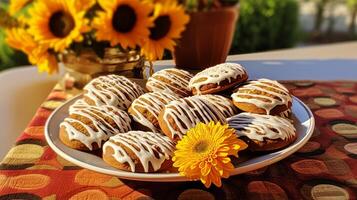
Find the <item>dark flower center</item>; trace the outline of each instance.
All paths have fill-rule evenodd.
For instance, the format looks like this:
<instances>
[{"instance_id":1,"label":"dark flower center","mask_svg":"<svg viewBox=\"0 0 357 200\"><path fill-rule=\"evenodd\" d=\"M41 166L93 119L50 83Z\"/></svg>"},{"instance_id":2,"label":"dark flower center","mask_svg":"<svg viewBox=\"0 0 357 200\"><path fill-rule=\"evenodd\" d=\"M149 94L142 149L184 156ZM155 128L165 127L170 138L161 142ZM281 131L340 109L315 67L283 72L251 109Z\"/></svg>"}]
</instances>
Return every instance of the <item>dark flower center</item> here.
<instances>
[{"instance_id":1,"label":"dark flower center","mask_svg":"<svg viewBox=\"0 0 357 200\"><path fill-rule=\"evenodd\" d=\"M55 12L50 18L49 23L49 27L51 32L54 36L62 38L67 36L73 29L75 26L75 22L72 16L68 13L61 11L57 11L59 12Z\"/></svg>"},{"instance_id":2,"label":"dark flower center","mask_svg":"<svg viewBox=\"0 0 357 200\"><path fill-rule=\"evenodd\" d=\"M120 5L116 10L113 15L112 22L112 24L115 30L122 33L126 33L131 31L134 27L136 23L137 19L137 17L134 9L128 5Z\"/></svg>"},{"instance_id":3,"label":"dark flower center","mask_svg":"<svg viewBox=\"0 0 357 200\"><path fill-rule=\"evenodd\" d=\"M169 16L168 15L164 15L159 17L154 21L154 27L150 28L150 39L155 40L159 40L167 35L170 30L171 26L171 20Z\"/></svg>"},{"instance_id":4,"label":"dark flower center","mask_svg":"<svg viewBox=\"0 0 357 200\"><path fill-rule=\"evenodd\" d=\"M208 143L205 141L200 141L196 144L195 144L194 148L195 152L200 153L202 153L206 151L208 147Z\"/></svg>"}]
</instances>

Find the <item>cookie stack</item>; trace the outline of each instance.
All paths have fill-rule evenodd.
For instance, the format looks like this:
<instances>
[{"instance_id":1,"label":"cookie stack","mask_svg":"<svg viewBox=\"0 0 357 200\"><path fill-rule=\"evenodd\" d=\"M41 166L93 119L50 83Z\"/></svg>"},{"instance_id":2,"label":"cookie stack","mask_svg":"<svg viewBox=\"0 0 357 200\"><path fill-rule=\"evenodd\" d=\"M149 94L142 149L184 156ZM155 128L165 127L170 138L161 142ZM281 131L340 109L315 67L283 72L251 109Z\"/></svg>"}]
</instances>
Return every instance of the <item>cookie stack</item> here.
<instances>
[{"instance_id":1,"label":"cookie stack","mask_svg":"<svg viewBox=\"0 0 357 200\"><path fill-rule=\"evenodd\" d=\"M270 151L283 148L292 143L296 138L295 129L289 118L291 114L292 99L287 89L276 81L265 79L249 81L247 72L241 65L234 63L224 63L206 69L194 75L182 70L173 68L161 70L150 77L146 83L146 89L123 76L113 75L99 77L93 80L85 86L83 98L75 102L69 109L69 116L60 124L60 139L66 145L74 149L85 151L103 150L103 160L113 167L130 172L156 172L172 168L171 158L175 149L176 142L180 140L188 130L200 122L206 123L213 121L228 124L236 130L237 136L247 142L251 151Z\"/></svg>"}]
</instances>

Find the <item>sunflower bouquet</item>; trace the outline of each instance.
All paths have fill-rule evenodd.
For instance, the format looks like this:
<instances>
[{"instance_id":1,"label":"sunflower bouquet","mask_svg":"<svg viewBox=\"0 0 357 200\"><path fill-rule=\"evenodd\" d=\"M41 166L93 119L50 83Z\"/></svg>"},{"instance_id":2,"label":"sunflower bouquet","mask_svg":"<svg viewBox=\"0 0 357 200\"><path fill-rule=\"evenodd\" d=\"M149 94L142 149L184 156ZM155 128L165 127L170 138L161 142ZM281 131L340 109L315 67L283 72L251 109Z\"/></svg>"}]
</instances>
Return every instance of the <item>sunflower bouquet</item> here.
<instances>
[{"instance_id":1,"label":"sunflower bouquet","mask_svg":"<svg viewBox=\"0 0 357 200\"><path fill-rule=\"evenodd\" d=\"M150 61L162 59L165 50L173 51L177 40L185 29L185 25L189 22L189 17L185 12L185 7L181 4L175 1L135 0L114 0L112 1L100 0L11 0L9 8L9 15L11 19L11 25L6 27L7 42L10 46L27 54L30 63L37 65L40 72L44 72L53 73L58 71L58 64L66 53L70 52L78 54L85 49L91 49L101 56L105 48L116 48L122 50L135 50L139 52L141 56Z\"/></svg>"}]
</instances>

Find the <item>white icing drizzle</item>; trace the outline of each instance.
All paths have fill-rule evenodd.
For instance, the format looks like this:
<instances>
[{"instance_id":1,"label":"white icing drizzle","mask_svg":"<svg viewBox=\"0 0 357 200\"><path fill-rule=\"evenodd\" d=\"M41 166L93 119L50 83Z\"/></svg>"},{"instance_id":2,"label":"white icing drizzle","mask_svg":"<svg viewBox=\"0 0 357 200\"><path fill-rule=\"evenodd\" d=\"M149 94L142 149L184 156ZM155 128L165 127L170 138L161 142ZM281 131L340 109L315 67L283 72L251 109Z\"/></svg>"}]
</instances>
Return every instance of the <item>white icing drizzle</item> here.
<instances>
[{"instance_id":1,"label":"white icing drizzle","mask_svg":"<svg viewBox=\"0 0 357 200\"><path fill-rule=\"evenodd\" d=\"M112 106L103 106L99 107L93 106L89 106L85 108L73 110L70 116L64 119L60 126L65 128L67 133L70 140L75 140L79 141L85 145L88 149L93 150L92 144L95 143L100 147L102 142L107 140L111 136L131 130L130 123L131 122L130 118L126 112ZM72 125L79 124L87 131L88 135L86 135L75 127ZM84 123L83 120L75 119L72 115L78 115L85 118L91 122ZM106 119L111 118L117 126L112 126Z\"/></svg>"},{"instance_id":2,"label":"white icing drizzle","mask_svg":"<svg viewBox=\"0 0 357 200\"><path fill-rule=\"evenodd\" d=\"M138 131L131 131L126 133L117 135L110 138L103 146L104 154L106 153L108 147L112 147L114 151L113 158L120 163L126 163L129 165L132 172L136 172L136 167L134 161L128 154L119 144L131 150L136 156L140 161L140 162L143 167L145 172L149 172L150 165L155 172L160 169L165 160L167 160L171 158L175 149L175 144L166 136L157 133Z\"/></svg>"},{"instance_id":3,"label":"white icing drizzle","mask_svg":"<svg viewBox=\"0 0 357 200\"><path fill-rule=\"evenodd\" d=\"M271 139L278 139L287 140L295 136L295 129L292 123L288 120L284 118L276 116L266 115L262 115L250 113L241 113L239 114L227 119L229 126L237 130L236 133L239 136L245 136L251 139L255 140L262 141L266 138Z\"/></svg>"},{"instance_id":4,"label":"white icing drizzle","mask_svg":"<svg viewBox=\"0 0 357 200\"><path fill-rule=\"evenodd\" d=\"M125 110L130 106L132 101L141 95L144 94L144 90L139 85L134 82L123 76L113 75L106 76L102 76L94 79L84 87L85 92L84 96L89 98L94 101L96 106L107 105L111 105L119 108Z\"/></svg>"},{"instance_id":5,"label":"white icing drizzle","mask_svg":"<svg viewBox=\"0 0 357 200\"><path fill-rule=\"evenodd\" d=\"M160 112L164 107L167 104L171 101L176 100L180 97L178 97L170 93L156 92L151 92L153 93L148 93L141 95L138 99L134 100L130 108L131 115L135 121L149 128L153 132L159 132L160 130L150 121L138 110L141 109L146 109L155 119L157 123L158 121L158 116ZM148 115L147 113L146 116Z\"/></svg>"},{"instance_id":6,"label":"white icing drizzle","mask_svg":"<svg viewBox=\"0 0 357 200\"><path fill-rule=\"evenodd\" d=\"M193 75L186 71L178 69L172 68L168 68L170 69L165 69L157 72L152 75L148 80L146 84L146 88L150 91L155 92L168 92L173 93L177 95L184 96L188 96L191 92L191 91L188 86L189 82ZM168 82L161 81L159 78L167 80Z\"/></svg>"},{"instance_id":7,"label":"white icing drizzle","mask_svg":"<svg viewBox=\"0 0 357 200\"><path fill-rule=\"evenodd\" d=\"M165 107L163 118L164 121L167 125L169 129L171 134L171 138L175 138L176 135L181 139L183 136L189 129L194 127L198 122L208 123L212 121L224 123L226 122L225 118L221 111L218 110L218 108L207 100L204 96L193 96L191 97L183 98L178 100L172 101L168 104ZM169 122L168 118L172 118L179 130L175 130Z\"/></svg>"},{"instance_id":8,"label":"white icing drizzle","mask_svg":"<svg viewBox=\"0 0 357 200\"><path fill-rule=\"evenodd\" d=\"M230 117L234 115L238 112L238 110L231 100L225 97L218 95L203 95L198 97L203 97L211 103L215 105L223 114L226 118Z\"/></svg>"},{"instance_id":9,"label":"white icing drizzle","mask_svg":"<svg viewBox=\"0 0 357 200\"><path fill-rule=\"evenodd\" d=\"M195 88L197 92L197 94L200 94L200 89L203 85L210 84L210 83L217 84L219 85L222 81L227 80L231 83L232 79L237 79L238 77L242 77L246 72L244 68L239 64L235 63L223 63L206 69L198 73L191 79L189 83L189 87L191 90ZM203 79L203 81L198 81L199 79Z\"/></svg>"},{"instance_id":10,"label":"white icing drizzle","mask_svg":"<svg viewBox=\"0 0 357 200\"><path fill-rule=\"evenodd\" d=\"M82 109L90 107L92 107L86 103L83 99L79 99L75 101L69 108L69 114L73 114L73 112L76 112L74 111Z\"/></svg>"},{"instance_id":11,"label":"white icing drizzle","mask_svg":"<svg viewBox=\"0 0 357 200\"><path fill-rule=\"evenodd\" d=\"M254 105L265 110L268 115L272 109L279 105L286 105L288 108L288 104L293 101L292 100L291 96L286 88L282 85L276 81L271 80L267 79L260 79L256 81L251 81L246 85L239 88L237 92L233 93L231 96L234 102L255 104ZM266 96L268 94L274 97ZM262 99L268 100L264 102Z\"/></svg>"}]
</instances>

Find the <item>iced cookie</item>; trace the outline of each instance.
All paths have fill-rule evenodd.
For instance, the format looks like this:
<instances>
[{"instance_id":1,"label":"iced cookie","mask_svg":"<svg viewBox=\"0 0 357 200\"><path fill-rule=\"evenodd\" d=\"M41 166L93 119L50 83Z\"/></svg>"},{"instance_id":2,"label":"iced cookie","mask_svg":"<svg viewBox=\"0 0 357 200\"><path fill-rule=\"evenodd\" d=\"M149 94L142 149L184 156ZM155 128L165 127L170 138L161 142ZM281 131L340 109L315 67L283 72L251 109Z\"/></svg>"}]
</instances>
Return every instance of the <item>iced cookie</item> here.
<instances>
[{"instance_id":1,"label":"iced cookie","mask_svg":"<svg viewBox=\"0 0 357 200\"><path fill-rule=\"evenodd\" d=\"M287 119L281 117L269 115L264 115L249 113L242 113L227 119L227 120L230 127L236 129L236 134L243 140L248 144L250 150L255 151L268 151L280 149L287 146L295 141L296 137L296 131L292 123Z\"/></svg>"},{"instance_id":2,"label":"iced cookie","mask_svg":"<svg viewBox=\"0 0 357 200\"><path fill-rule=\"evenodd\" d=\"M65 118L63 122L60 125L60 138L63 143L71 148L80 150L89 151L95 150L101 148L103 142L107 140L111 136L131 130L130 124L131 120L126 112L112 106L103 106L99 107L95 106L90 106L81 109L73 110L69 117Z\"/></svg>"},{"instance_id":3,"label":"iced cookie","mask_svg":"<svg viewBox=\"0 0 357 200\"><path fill-rule=\"evenodd\" d=\"M189 72L182 70L174 68L169 68L171 69L165 69L157 72L152 75L148 80L146 84L146 88L150 91L155 92L161 92L172 93L182 97L190 96L191 95L191 91L188 86L188 84L192 76Z\"/></svg>"},{"instance_id":4,"label":"iced cookie","mask_svg":"<svg viewBox=\"0 0 357 200\"><path fill-rule=\"evenodd\" d=\"M201 97L213 104L213 105L221 111L226 118L230 117L238 113L238 110L231 100L227 98L220 95L203 95L199 97Z\"/></svg>"},{"instance_id":5,"label":"iced cookie","mask_svg":"<svg viewBox=\"0 0 357 200\"><path fill-rule=\"evenodd\" d=\"M267 79L260 79L255 81L251 81L245 85L241 87L239 87L237 91L231 95L234 104L241 110L248 112L260 114L277 115L284 112L289 110L292 105L292 98L288 90L282 85L276 81L271 80Z\"/></svg>"},{"instance_id":6,"label":"iced cookie","mask_svg":"<svg viewBox=\"0 0 357 200\"><path fill-rule=\"evenodd\" d=\"M160 92L154 92L150 93L147 93L142 95L134 101L128 111L135 121L149 130L153 132L160 132L161 128L160 130L158 119L158 116L160 112L164 107L167 104L171 101L179 99L180 98L174 95L175 94Z\"/></svg>"},{"instance_id":7,"label":"iced cookie","mask_svg":"<svg viewBox=\"0 0 357 200\"><path fill-rule=\"evenodd\" d=\"M219 92L235 86L246 81L249 78L244 68L240 64L234 63L224 63L206 69L198 73L191 79L189 83L189 87L192 91L193 94L210 94Z\"/></svg>"},{"instance_id":8,"label":"iced cookie","mask_svg":"<svg viewBox=\"0 0 357 200\"><path fill-rule=\"evenodd\" d=\"M143 88L134 82L123 76L115 75L110 75L106 76L102 76L94 79L90 82L84 87L84 98L85 102L91 105L101 106L104 105L109 105L120 108L120 109L124 110L128 109L134 99L145 93L144 92Z\"/></svg>"},{"instance_id":9,"label":"iced cookie","mask_svg":"<svg viewBox=\"0 0 357 200\"><path fill-rule=\"evenodd\" d=\"M208 123L211 121L224 123L226 122L225 118L223 114L215 105L211 103L206 99L202 97L196 96L182 98L178 100L172 101L164 107L159 116L159 123L160 127L165 134L170 138L175 141L180 140L183 136L189 129L194 127L198 122Z\"/></svg>"},{"instance_id":10,"label":"iced cookie","mask_svg":"<svg viewBox=\"0 0 357 200\"><path fill-rule=\"evenodd\" d=\"M139 131L130 131L130 132L119 134L110 138L103 146L103 160L110 165L121 170L132 172L137 172L141 173L144 172L148 173L168 169L172 164L171 158L175 149L175 144L167 137L158 133L147 132Z\"/></svg>"}]
</instances>

